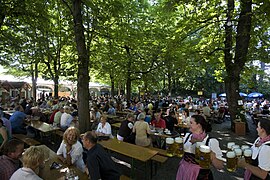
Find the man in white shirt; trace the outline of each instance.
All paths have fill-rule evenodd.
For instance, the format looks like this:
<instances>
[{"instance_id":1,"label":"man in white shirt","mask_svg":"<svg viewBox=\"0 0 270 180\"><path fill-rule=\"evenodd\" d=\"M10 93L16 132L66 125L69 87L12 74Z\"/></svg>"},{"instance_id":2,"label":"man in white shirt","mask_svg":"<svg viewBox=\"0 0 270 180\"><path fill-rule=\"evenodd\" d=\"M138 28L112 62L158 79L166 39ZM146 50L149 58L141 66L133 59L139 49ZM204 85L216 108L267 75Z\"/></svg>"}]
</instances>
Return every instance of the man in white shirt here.
<instances>
[{"instance_id":1,"label":"man in white shirt","mask_svg":"<svg viewBox=\"0 0 270 180\"><path fill-rule=\"evenodd\" d=\"M70 107L68 106L64 106L64 112L61 117L60 121L60 125L61 129L65 130L69 127L71 122L73 119L73 118L70 113Z\"/></svg>"}]
</instances>

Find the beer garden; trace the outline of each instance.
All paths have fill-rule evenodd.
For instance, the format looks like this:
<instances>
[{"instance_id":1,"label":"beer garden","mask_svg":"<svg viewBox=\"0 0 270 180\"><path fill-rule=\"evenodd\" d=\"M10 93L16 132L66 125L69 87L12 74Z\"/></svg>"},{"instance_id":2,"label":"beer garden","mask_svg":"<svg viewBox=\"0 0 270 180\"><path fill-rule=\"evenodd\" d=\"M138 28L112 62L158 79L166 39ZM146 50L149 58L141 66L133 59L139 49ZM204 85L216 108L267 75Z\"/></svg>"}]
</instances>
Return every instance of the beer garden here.
<instances>
[{"instance_id":1,"label":"beer garden","mask_svg":"<svg viewBox=\"0 0 270 180\"><path fill-rule=\"evenodd\" d=\"M78 108L78 120L71 125L76 127L83 133L91 128L90 111L100 98L118 104L117 100L127 103L133 102L147 105L151 102L164 103L170 103L175 107L184 104L192 103L190 110L193 115L196 109L201 110L203 103L217 105L217 109L226 106L227 113L220 122L217 116L219 109L212 110L211 120L213 131L209 133L221 141L225 166L224 171L214 173L215 178L229 173L230 177L243 177L243 172L236 167L236 157L243 156L249 161L251 155L250 147L257 135L256 128L251 122L252 107L248 103L269 103L266 99L270 97L267 63L269 58L269 21L262 23L261 19L270 19L270 14L266 10L269 6L269 2L263 2L252 5L252 1L241 1L239 8L235 7L235 1L222 2L198 1L133 1L83 2L76 0L71 2L54 0L49 2L29 1L22 4L15 0L7 2L0 6L0 55L1 65L6 69L8 73L18 77L30 77L32 81L26 87L17 89L15 95L12 89L12 83L1 83L1 101L5 93L15 98L27 89L27 99L36 102L47 100L53 102L62 98L75 104ZM183 137L189 130L189 124L182 122L182 114L177 112L178 124L174 126L176 132L170 132L167 128L160 130L152 126L150 136L158 145L150 147L144 147L119 141L115 138L98 142L115 157L125 175L120 178L166 179L166 170L170 169L169 179L175 178L178 164L183 154ZM47 121L31 122L27 124L41 133L40 140L20 135L16 136L25 142L27 146L45 144L50 153L50 159L47 163L47 174L42 177L47 179L51 175L63 178L63 173L48 168L53 161L57 161L55 152L59 145L63 135L63 131ZM197 145L196 158L201 167L209 168L210 148L204 145ZM53 81L53 92L47 98L39 96L37 81L39 77ZM119 128L126 115L124 108L119 108L115 115L108 118L113 130L113 135L116 136ZM72 89L72 99L66 95L60 94L59 80L69 80L76 84L76 88ZM103 93L95 93L88 87L90 82L98 81L103 84L107 84L106 88L111 90ZM14 111L10 105L5 105L2 100L1 105L6 117L10 117ZM254 92L261 92L264 97L242 97L240 91L248 94ZM53 111L52 107L41 109L48 119ZM244 133L237 133L239 122L244 124ZM74 170L81 179L87 179L86 175ZM160 107L165 111L172 106L168 104ZM226 91L226 97L218 96ZM244 109L244 118L240 115ZM167 167L173 164L174 168Z\"/></svg>"}]
</instances>

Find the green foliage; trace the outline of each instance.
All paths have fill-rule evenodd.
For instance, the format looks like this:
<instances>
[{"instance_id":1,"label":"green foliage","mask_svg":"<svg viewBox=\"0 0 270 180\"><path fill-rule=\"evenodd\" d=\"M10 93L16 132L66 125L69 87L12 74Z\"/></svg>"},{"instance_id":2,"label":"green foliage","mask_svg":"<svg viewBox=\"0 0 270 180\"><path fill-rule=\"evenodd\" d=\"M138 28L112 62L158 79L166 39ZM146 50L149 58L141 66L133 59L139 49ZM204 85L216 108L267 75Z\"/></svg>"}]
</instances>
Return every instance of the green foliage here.
<instances>
[{"instance_id":1,"label":"green foliage","mask_svg":"<svg viewBox=\"0 0 270 180\"><path fill-rule=\"evenodd\" d=\"M140 1L110 0L106 1L95 0L93 1L85 1L83 5L83 18L86 43L90 58L90 76L92 81L98 81L110 84L114 83L117 88L125 89L128 80L132 81L132 90L137 93L139 84L144 91L151 92L159 91L177 93L187 90L195 92L199 90L204 90L206 96L210 97L211 93L224 91L222 84L226 75L224 60L224 28L227 7L223 1L217 0L208 1L204 0L178 0ZM0 21L0 63L6 66L12 74L31 76L34 70L34 65L38 64L39 76L49 79L61 78L75 80L78 69L77 54L74 39L70 9L61 0L43 1L26 0L22 2L8 0L0 4L0 16L5 17L3 22ZM269 63L269 10L269 1L255 0L253 10L253 27L247 64L241 75L241 90L259 90L266 91L268 84L265 80L261 83L257 83L253 76L264 75L248 62L258 60ZM239 15L239 9L235 8L233 25L236 25L236 21ZM233 29L234 36L237 29Z\"/></svg>"}]
</instances>

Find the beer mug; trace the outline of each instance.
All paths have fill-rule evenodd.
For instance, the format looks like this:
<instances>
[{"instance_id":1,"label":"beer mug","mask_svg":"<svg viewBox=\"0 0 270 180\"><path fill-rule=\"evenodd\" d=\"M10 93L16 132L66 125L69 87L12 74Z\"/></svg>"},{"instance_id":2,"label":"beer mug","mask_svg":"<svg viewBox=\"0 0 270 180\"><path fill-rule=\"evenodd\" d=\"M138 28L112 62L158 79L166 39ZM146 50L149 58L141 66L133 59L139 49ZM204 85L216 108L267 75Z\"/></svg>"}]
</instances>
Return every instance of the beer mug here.
<instances>
[{"instance_id":1,"label":"beer mug","mask_svg":"<svg viewBox=\"0 0 270 180\"><path fill-rule=\"evenodd\" d=\"M228 151L226 155L227 163L227 169L229 172L233 172L236 171L237 164L237 160L236 155L234 151Z\"/></svg>"},{"instance_id":2,"label":"beer mug","mask_svg":"<svg viewBox=\"0 0 270 180\"><path fill-rule=\"evenodd\" d=\"M166 138L166 145L167 155L171 157L173 156L174 152L174 139L172 138Z\"/></svg>"},{"instance_id":3,"label":"beer mug","mask_svg":"<svg viewBox=\"0 0 270 180\"><path fill-rule=\"evenodd\" d=\"M241 146L234 144L236 145L232 145L231 148L231 150L235 151L233 150L235 149L239 149L240 147Z\"/></svg>"},{"instance_id":4,"label":"beer mug","mask_svg":"<svg viewBox=\"0 0 270 180\"><path fill-rule=\"evenodd\" d=\"M250 149L245 149L244 152L244 157L246 162L250 164L251 164L252 160L252 150Z\"/></svg>"},{"instance_id":5,"label":"beer mug","mask_svg":"<svg viewBox=\"0 0 270 180\"><path fill-rule=\"evenodd\" d=\"M249 149L251 147L247 145L242 145L241 148L244 153L245 148L246 149Z\"/></svg>"},{"instance_id":6,"label":"beer mug","mask_svg":"<svg viewBox=\"0 0 270 180\"><path fill-rule=\"evenodd\" d=\"M227 149L230 150L231 150L232 146L235 145L235 142L228 142L227 145Z\"/></svg>"},{"instance_id":7,"label":"beer mug","mask_svg":"<svg viewBox=\"0 0 270 180\"><path fill-rule=\"evenodd\" d=\"M201 145L200 148L200 155L199 164L201 168L205 169L209 169L211 161L210 156L211 151L210 147L205 145Z\"/></svg>"},{"instance_id":8,"label":"beer mug","mask_svg":"<svg viewBox=\"0 0 270 180\"><path fill-rule=\"evenodd\" d=\"M199 161L200 157L200 147L201 145L205 145L205 143L203 142L196 142L195 155L195 159Z\"/></svg>"},{"instance_id":9,"label":"beer mug","mask_svg":"<svg viewBox=\"0 0 270 180\"><path fill-rule=\"evenodd\" d=\"M183 143L183 139L181 137L177 137L176 139L175 137L175 155L179 157L182 157L184 153Z\"/></svg>"},{"instance_id":10,"label":"beer mug","mask_svg":"<svg viewBox=\"0 0 270 180\"><path fill-rule=\"evenodd\" d=\"M234 152L235 152L237 158L240 158L242 155L242 150L239 148L234 148Z\"/></svg>"}]
</instances>

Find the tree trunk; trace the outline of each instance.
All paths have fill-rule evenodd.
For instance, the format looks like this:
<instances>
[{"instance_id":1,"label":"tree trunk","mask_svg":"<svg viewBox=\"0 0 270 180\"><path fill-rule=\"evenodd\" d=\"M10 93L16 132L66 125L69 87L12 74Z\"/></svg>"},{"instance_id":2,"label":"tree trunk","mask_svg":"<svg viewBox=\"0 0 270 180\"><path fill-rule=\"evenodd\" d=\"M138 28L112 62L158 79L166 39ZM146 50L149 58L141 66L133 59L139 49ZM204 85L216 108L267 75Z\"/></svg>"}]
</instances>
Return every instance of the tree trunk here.
<instances>
[{"instance_id":1,"label":"tree trunk","mask_svg":"<svg viewBox=\"0 0 270 180\"><path fill-rule=\"evenodd\" d=\"M84 132L90 129L90 123L89 118L90 120L89 105L89 68L88 70L89 64L89 56L86 47L82 20L81 7L82 3L81 0L73 0L73 14L74 26L75 40L78 53L78 78L77 76L78 82L77 86L78 92L78 110L79 122L80 126L79 128L81 132Z\"/></svg>"},{"instance_id":2,"label":"tree trunk","mask_svg":"<svg viewBox=\"0 0 270 180\"><path fill-rule=\"evenodd\" d=\"M114 76L112 75L110 75L111 83L111 96L114 97L115 84L114 80Z\"/></svg>"},{"instance_id":3,"label":"tree trunk","mask_svg":"<svg viewBox=\"0 0 270 180\"><path fill-rule=\"evenodd\" d=\"M56 98L58 98L59 84L59 76L56 75L53 80L54 82L54 98L58 99Z\"/></svg>"},{"instance_id":4,"label":"tree trunk","mask_svg":"<svg viewBox=\"0 0 270 180\"><path fill-rule=\"evenodd\" d=\"M172 74L170 70L169 69L168 76L168 93L171 97L172 93L172 75L170 74Z\"/></svg>"},{"instance_id":5,"label":"tree trunk","mask_svg":"<svg viewBox=\"0 0 270 180\"><path fill-rule=\"evenodd\" d=\"M127 53L128 59L127 70L127 74L126 89L127 96L126 99L127 97L127 101L128 103L131 99L131 81L132 83L131 78L131 60L130 49L129 47L125 45L125 49Z\"/></svg>"},{"instance_id":6,"label":"tree trunk","mask_svg":"<svg viewBox=\"0 0 270 180\"><path fill-rule=\"evenodd\" d=\"M127 93L127 102L130 102L131 98L131 81L130 77L131 76L127 77L126 87Z\"/></svg>"},{"instance_id":7,"label":"tree trunk","mask_svg":"<svg viewBox=\"0 0 270 180\"><path fill-rule=\"evenodd\" d=\"M225 31L226 35L225 40L224 58L227 75L225 78L225 86L229 108L229 111L231 115L232 125L236 115L238 106L238 100L240 99L239 92L240 73L241 73L247 60L248 46L249 46L251 27L251 19L252 9L251 11L252 0L242 0L240 3L241 10L237 26L236 42L235 53L234 59L232 55L233 39L233 35L232 31L233 31L232 23L234 7L234 0L228 0L228 4L227 21L225 27Z\"/></svg>"},{"instance_id":8,"label":"tree trunk","mask_svg":"<svg viewBox=\"0 0 270 180\"><path fill-rule=\"evenodd\" d=\"M32 78L32 95L34 99L35 103L36 102L37 92L37 84L38 70L38 63L35 62L34 64L34 68L32 70L32 76L31 74Z\"/></svg>"}]
</instances>

